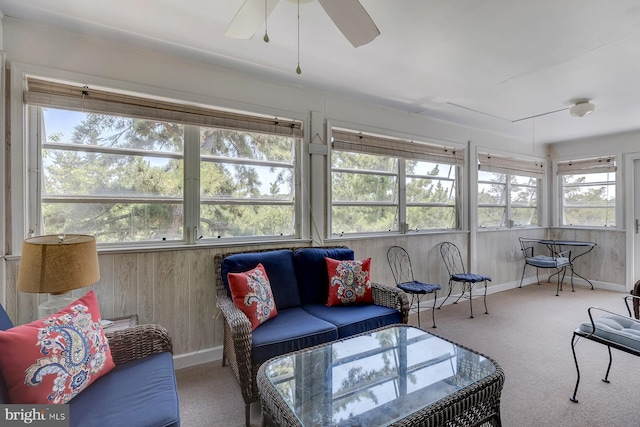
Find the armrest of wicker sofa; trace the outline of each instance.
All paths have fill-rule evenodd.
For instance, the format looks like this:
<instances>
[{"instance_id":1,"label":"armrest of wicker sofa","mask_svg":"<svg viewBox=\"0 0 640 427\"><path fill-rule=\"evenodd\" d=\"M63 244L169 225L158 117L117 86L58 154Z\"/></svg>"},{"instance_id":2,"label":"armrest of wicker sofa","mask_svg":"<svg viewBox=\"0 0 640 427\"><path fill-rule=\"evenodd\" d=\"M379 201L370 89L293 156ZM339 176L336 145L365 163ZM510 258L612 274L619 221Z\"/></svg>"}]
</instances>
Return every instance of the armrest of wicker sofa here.
<instances>
[{"instance_id":1,"label":"armrest of wicker sofa","mask_svg":"<svg viewBox=\"0 0 640 427\"><path fill-rule=\"evenodd\" d=\"M114 363L117 365L158 353L167 352L172 352L172 340L167 330L162 326L155 324L144 324L125 329L112 332L105 332L109 345Z\"/></svg>"},{"instance_id":2,"label":"armrest of wicker sofa","mask_svg":"<svg viewBox=\"0 0 640 427\"><path fill-rule=\"evenodd\" d=\"M234 303L229 297L218 295L218 299L217 303L219 308L223 315L225 321L231 330L234 350L240 354L246 354L250 361L252 337L252 329L250 321L247 317Z\"/></svg>"},{"instance_id":3,"label":"armrest of wicker sofa","mask_svg":"<svg viewBox=\"0 0 640 427\"><path fill-rule=\"evenodd\" d=\"M224 326L229 333L225 332L225 345L229 353L228 361L232 369L239 380L241 387L245 387L253 381L252 372L252 359L251 355L252 341L252 329L250 321L247 317L234 303L231 299L225 295L218 294L217 304L224 318ZM225 355L223 355L223 367L225 360Z\"/></svg>"},{"instance_id":4,"label":"armrest of wicker sofa","mask_svg":"<svg viewBox=\"0 0 640 427\"><path fill-rule=\"evenodd\" d=\"M401 290L399 288L372 282L372 291L374 302L375 304L396 309L402 314L402 322L406 324L408 321L409 310L410 306L406 294Z\"/></svg>"}]
</instances>

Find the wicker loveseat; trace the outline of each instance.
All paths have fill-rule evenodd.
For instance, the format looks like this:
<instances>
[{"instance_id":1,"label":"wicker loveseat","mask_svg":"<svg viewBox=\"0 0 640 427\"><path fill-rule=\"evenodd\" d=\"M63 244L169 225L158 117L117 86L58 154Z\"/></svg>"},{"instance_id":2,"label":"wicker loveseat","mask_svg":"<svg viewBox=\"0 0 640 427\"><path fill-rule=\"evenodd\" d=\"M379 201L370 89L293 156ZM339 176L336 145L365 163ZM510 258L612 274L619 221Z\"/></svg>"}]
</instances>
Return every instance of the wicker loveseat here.
<instances>
[{"instance_id":1,"label":"wicker loveseat","mask_svg":"<svg viewBox=\"0 0 640 427\"><path fill-rule=\"evenodd\" d=\"M407 323L409 306L407 296L398 288L372 283L374 304L327 307L328 277L325 257L341 260L355 259L353 250L343 247L301 248L262 250L217 254L214 258L216 279L217 303L224 320L224 332L223 367L228 363L239 382L245 405L245 424L250 425L250 404L258 400L256 377L260 365L272 357L364 332L395 323ZM233 303L226 274L246 271L256 267L259 262L263 265L270 282L278 315L252 330L250 319Z\"/></svg>"},{"instance_id":2,"label":"wicker loveseat","mask_svg":"<svg viewBox=\"0 0 640 427\"><path fill-rule=\"evenodd\" d=\"M96 380L69 402L70 427L137 426L180 427L179 405L172 353L172 341L166 329L159 325L147 324L105 334L109 341L109 345L115 368ZM8 330L14 326L1 305L0 307L0 330ZM0 404L21 402L9 402L7 387L4 380L0 374Z\"/></svg>"}]
</instances>

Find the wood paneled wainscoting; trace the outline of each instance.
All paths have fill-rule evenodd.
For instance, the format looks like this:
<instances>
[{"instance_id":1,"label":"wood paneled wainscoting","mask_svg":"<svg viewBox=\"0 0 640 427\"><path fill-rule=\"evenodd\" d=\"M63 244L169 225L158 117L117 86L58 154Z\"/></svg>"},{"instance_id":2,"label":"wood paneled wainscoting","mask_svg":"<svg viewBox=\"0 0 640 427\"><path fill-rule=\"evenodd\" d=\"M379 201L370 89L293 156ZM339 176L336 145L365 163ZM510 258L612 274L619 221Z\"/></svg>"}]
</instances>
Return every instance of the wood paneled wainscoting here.
<instances>
[{"instance_id":1,"label":"wood paneled wainscoting","mask_svg":"<svg viewBox=\"0 0 640 427\"><path fill-rule=\"evenodd\" d=\"M301 246L310 246L309 242L302 241L245 246L180 247L137 250L99 251L101 281L86 288L73 291L73 295L79 297L92 288L97 294L103 319L138 314L139 323L158 323L167 328L173 338L177 368L220 358L223 339L222 320L216 307L213 264L214 254L221 252ZM447 285L447 274L439 254L439 243L452 240L464 254L470 250L469 232L451 232L332 240L323 244L351 246L357 259L372 257L371 277L374 282L395 286L387 263L386 252L390 246L397 245L405 247L416 261L416 275L429 282ZM494 279L489 285L489 293L517 287L522 270L522 261L517 236L546 237L548 230L542 229L485 231L476 234L475 254L471 254L475 264ZM624 231L552 229L550 234L555 238L595 241L598 245L579 267L596 286L616 290L624 290L625 279L624 258ZM35 320L38 305L47 295L22 293L15 289L20 257L6 256L4 298L0 288L0 298L14 323L23 324Z\"/></svg>"}]
</instances>

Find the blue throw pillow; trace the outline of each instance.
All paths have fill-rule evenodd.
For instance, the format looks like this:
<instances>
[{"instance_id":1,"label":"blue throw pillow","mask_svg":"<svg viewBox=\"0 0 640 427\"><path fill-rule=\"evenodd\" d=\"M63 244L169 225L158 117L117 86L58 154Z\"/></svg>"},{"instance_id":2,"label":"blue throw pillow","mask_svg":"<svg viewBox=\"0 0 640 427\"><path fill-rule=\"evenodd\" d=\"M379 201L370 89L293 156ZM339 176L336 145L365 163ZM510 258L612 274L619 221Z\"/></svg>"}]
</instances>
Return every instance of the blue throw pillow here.
<instances>
[{"instance_id":1,"label":"blue throw pillow","mask_svg":"<svg viewBox=\"0 0 640 427\"><path fill-rule=\"evenodd\" d=\"M302 304L325 304L327 301L328 289L328 272L325 257L342 261L345 260L354 260L354 250L347 248L303 248L295 250L294 255L294 259L296 275L302 301Z\"/></svg>"},{"instance_id":2,"label":"blue throw pillow","mask_svg":"<svg viewBox=\"0 0 640 427\"><path fill-rule=\"evenodd\" d=\"M293 257L293 252L290 250L272 250L274 251L257 252L253 252L230 255L223 260L221 267L221 274L225 288L229 291L228 273L241 273L254 269L258 264L262 264L269 279L275 303L278 310L283 310L288 308L301 306L301 301L296 279Z\"/></svg>"}]
</instances>

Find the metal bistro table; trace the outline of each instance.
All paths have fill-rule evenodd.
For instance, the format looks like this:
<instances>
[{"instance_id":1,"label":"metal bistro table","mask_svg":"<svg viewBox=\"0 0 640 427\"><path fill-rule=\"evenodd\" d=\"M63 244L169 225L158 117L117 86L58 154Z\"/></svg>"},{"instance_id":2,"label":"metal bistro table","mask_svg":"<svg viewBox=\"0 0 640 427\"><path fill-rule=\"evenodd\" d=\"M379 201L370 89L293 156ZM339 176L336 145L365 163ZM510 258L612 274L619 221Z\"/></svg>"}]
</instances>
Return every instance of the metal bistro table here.
<instances>
[{"instance_id":1,"label":"metal bistro table","mask_svg":"<svg viewBox=\"0 0 640 427\"><path fill-rule=\"evenodd\" d=\"M574 274L589 283L593 291L594 287L592 282L575 271L574 265L574 261L578 258L592 251L597 245L595 242L566 240L550 240L545 239L537 241L547 246L552 252L557 253L562 252L562 247L564 246L584 248L581 252L576 255L575 256L572 249L569 263L572 275L571 279L572 289L573 287L573 276Z\"/></svg>"},{"instance_id":2,"label":"metal bistro table","mask_svg":"<svg viewBox=\"0 0 640 427\"><path fill-rule=\"evenodd\" d=\"M273 358L262 365L258 372L257 379L263 414L263 425L294 426L475 426L501 426L500 411L500 398L504 380L504 372L498 364L489 358L452 342L408 325L393 325L359 335Z\"/></svg>"}]
</instances>

